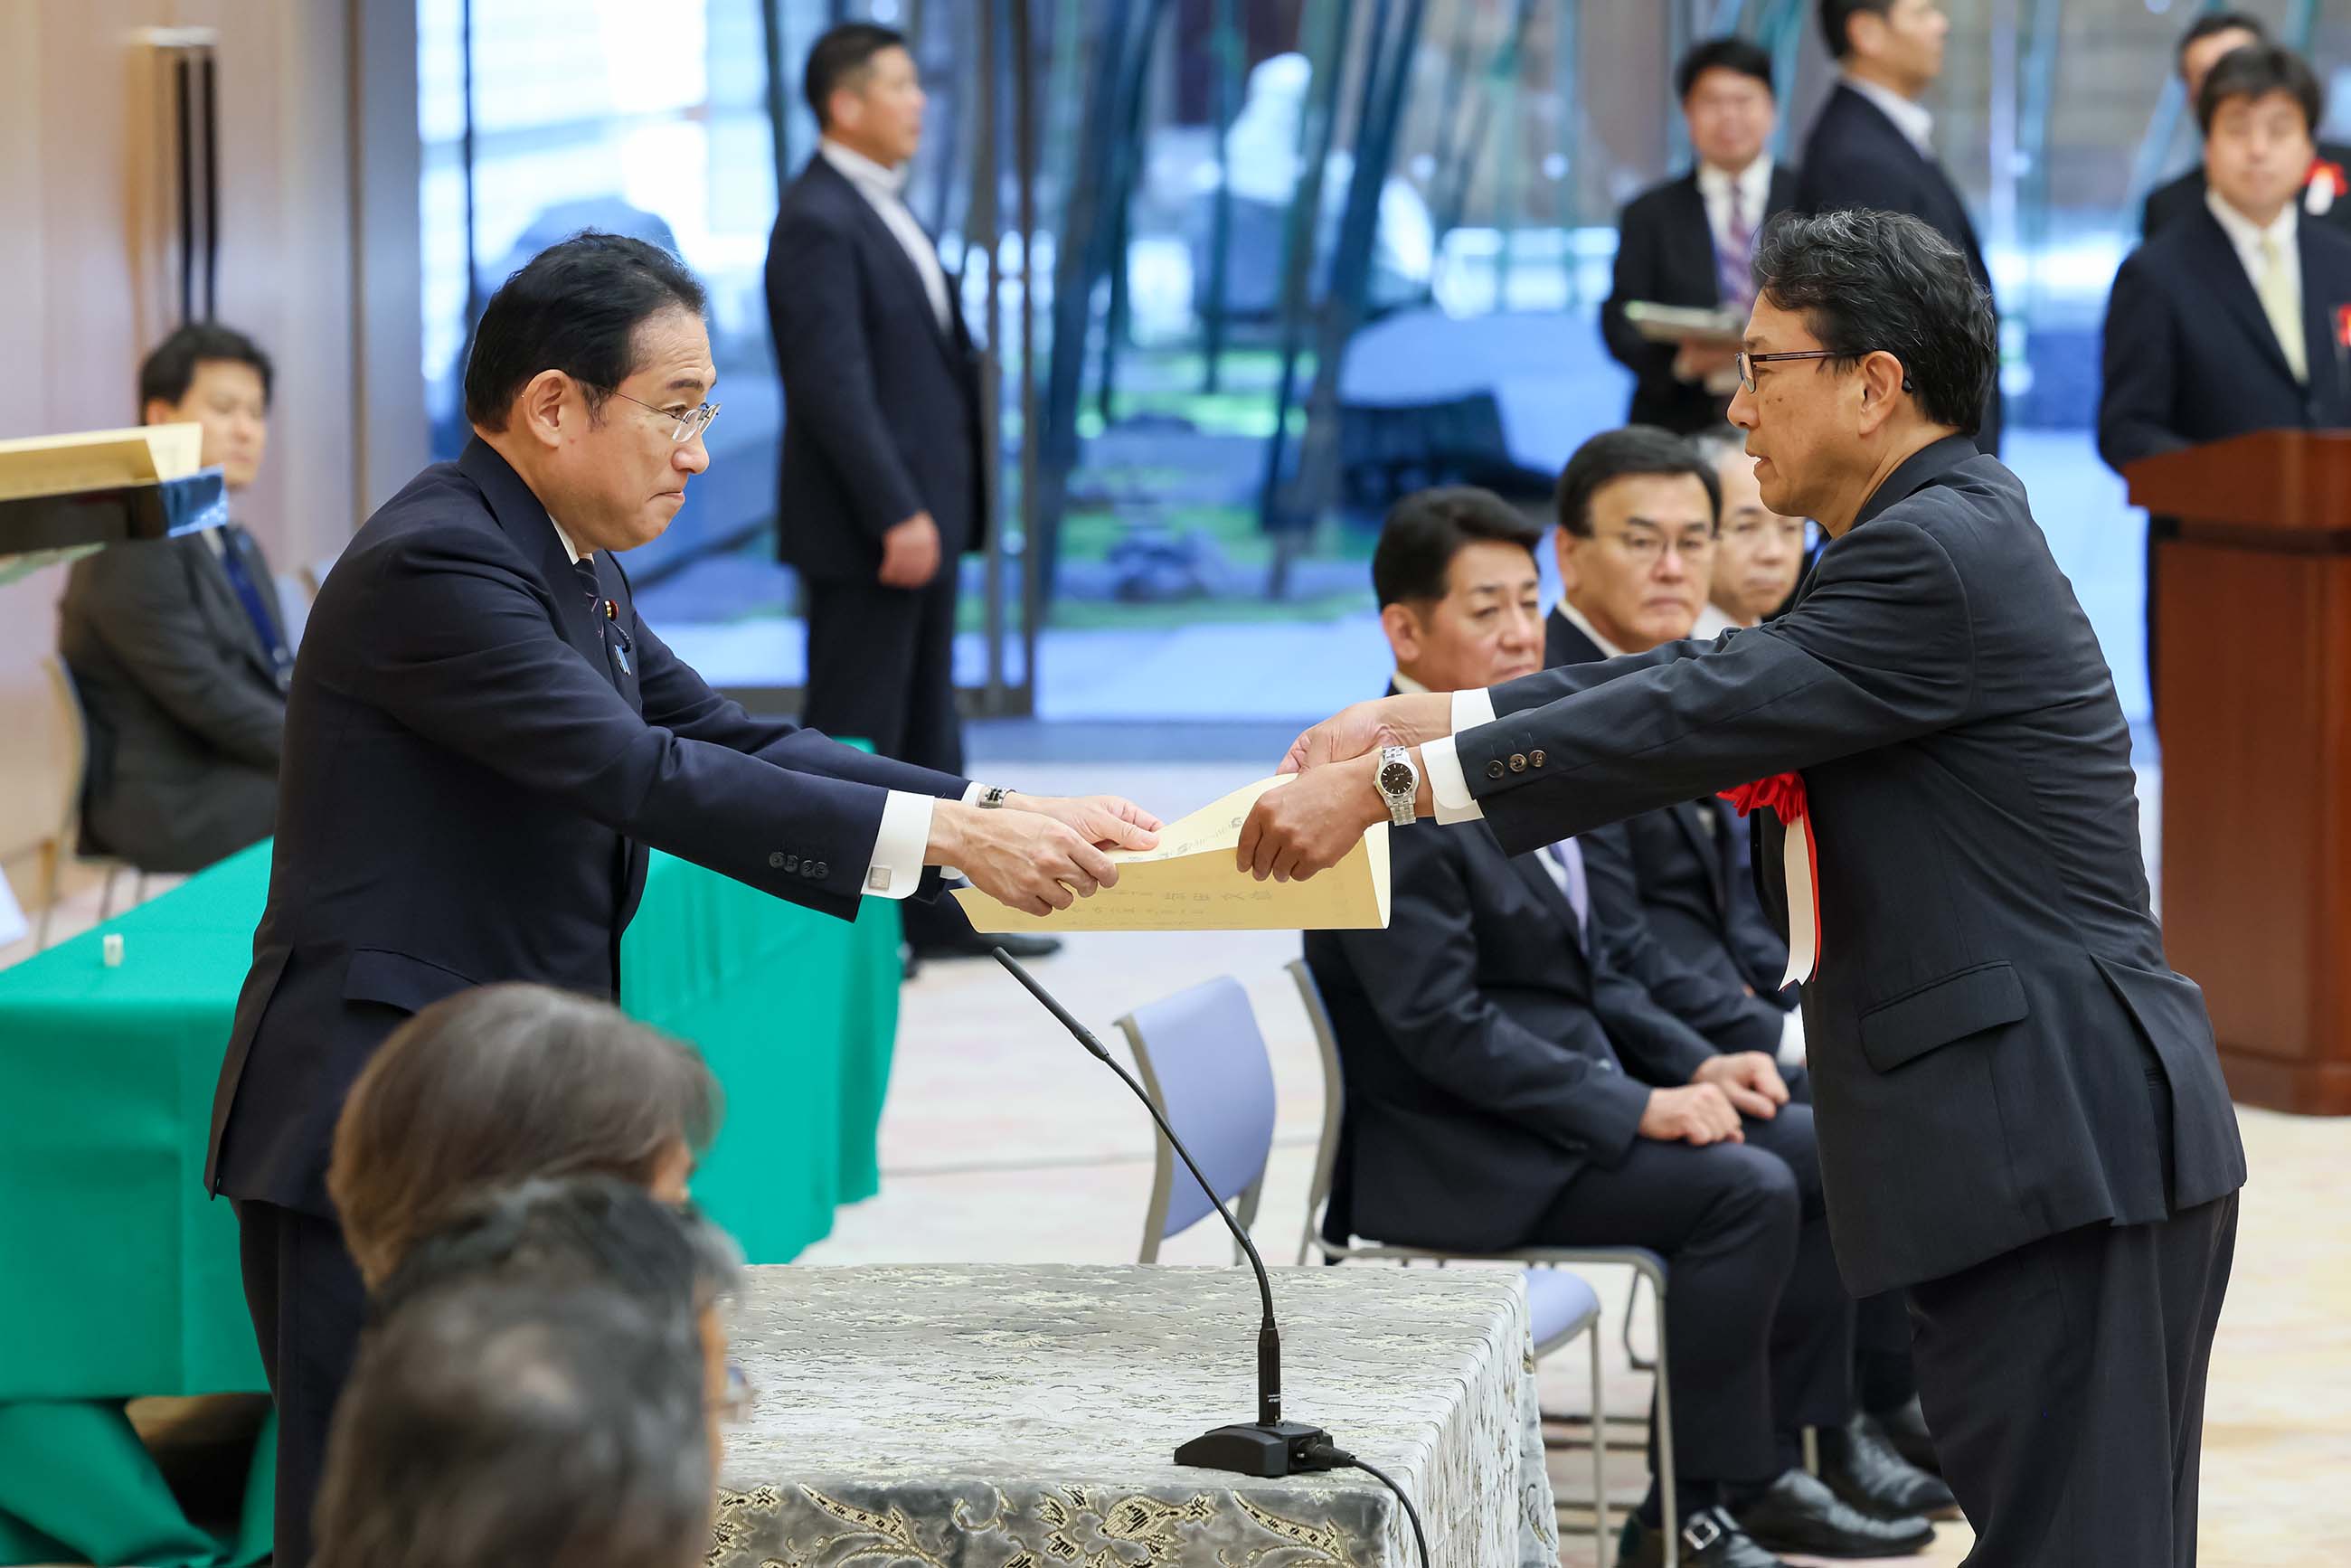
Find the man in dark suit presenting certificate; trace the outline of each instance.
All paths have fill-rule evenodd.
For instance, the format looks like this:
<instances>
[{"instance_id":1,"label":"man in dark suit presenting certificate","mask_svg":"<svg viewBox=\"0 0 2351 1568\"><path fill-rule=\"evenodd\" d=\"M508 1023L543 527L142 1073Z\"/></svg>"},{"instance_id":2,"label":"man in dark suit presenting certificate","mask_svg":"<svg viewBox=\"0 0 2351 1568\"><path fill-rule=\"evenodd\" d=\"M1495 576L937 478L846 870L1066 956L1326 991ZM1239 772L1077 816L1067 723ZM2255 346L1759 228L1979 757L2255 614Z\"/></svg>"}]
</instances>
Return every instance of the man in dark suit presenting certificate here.
<instances>
[{"instance_id":1,"label":"man in dark suit presenting certificate","mask_svg":"<svg viewBox=\"0 0 2351 1568\"><path fill-rule=\"evenodd\" d=\"M246 1293L279 1416L276 1563L300 1568L329 1416L363 1317L362 1291L324 1186L331 1137L346 1092L377 1046L412 1012L474 985L525 979L616 999L622 939L656 847L822 914L852 919L862 897L935 896L942 863L1012 905L1040 915L1115 879L1098 845L1147 846L1158 823L1123 801L1032 800L854 749L785 722L759 720L714 693L640 620L616 555L661 535L708 461L701 435L717 412L702 286L674 256L635 239L584 233L545 251L506 282L485 308L465 375L466 411L475 434L455 462L429 466L361 527L320 591L290 682L271 885L216 1092L207 1186L235 1200Z\"/></svg>"},{"instance_id":2,"label":"man in dark suit presenting certificate","mask_svg":"<svg viewBox=\"0 0 2351 1568\"><path fill-rule=\"evenodd\" d=\"M1819 519L1832 539L1789 612L1766 625L1531 676L1482 692L1393 697L1352 708L1302 735L1287 763L1303 777L1261 799L1241 833L1240 862L1260 875L1306 876L1333 862L1374 820L1481 818L1511 853L1684 800L1732 789L1802 828L1763 821L1761 849L1793 916L1820 1154L1836 1255L1854 1292L1907 1289L1920 1392L1948 1480L1980 1535L1975 1561L2005 1568L2085 1563L2192 1564L2205 1370L2231 1257L2243 1156L2199 989L2167 967L2140 856L2127 728L2089 623L2052 558L2016 476L1970 441L1996 360L1992 308L1958 250L1911 216L1849 211L1784 221L1766 237L1730 419L1746 430L1767 507Z\"/></svg>"}]
</instances>

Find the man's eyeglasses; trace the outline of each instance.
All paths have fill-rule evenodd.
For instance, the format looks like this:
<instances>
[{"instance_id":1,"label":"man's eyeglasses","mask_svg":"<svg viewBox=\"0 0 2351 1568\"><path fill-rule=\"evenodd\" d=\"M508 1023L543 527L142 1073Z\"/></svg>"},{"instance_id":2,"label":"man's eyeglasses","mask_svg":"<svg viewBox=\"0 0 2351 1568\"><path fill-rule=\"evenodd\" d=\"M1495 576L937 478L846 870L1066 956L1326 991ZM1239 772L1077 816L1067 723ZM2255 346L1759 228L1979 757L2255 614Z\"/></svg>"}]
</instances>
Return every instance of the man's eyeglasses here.
<instances>
[{"instance_id":1,"label":"man's eyeglasses","mask_svg":"<svg viewBox=\"0 0 2351 1568\"><path fill-rule=\"evenodd\" d=\"M1716 542L1711 534L1674 539L1652 531L1612 531L1598 536L1607 539L1629 559L1643 570L1654 568L1670 549L1686 561L1702 561L1710 556Z\"/></svg>"},{"instance_id":2,"label":"man's eyeglasses","mask_svg":"<svg viewBox=\"0 0 2351 1568\"><path fill-rule=\"evenodd\" d=\"M1857 360L1865 356L1835 350L1822 350L1775 352L1760 354L1740 351L1734 356L1739 385L1750 396L1757 392L1757 383L1754 365L1777 361L1850 358ZM1900 386L1905 392L1914 392L1915 386L1907 368Z\"/></svg>"},{"instance_id":3,"label":"man's eyeglasses","mask_svg":"<svg viewBox=\"0 0 2351 1568\"><path fill-rule=\"evenodd\" d=\"M1820 360L1849 357L1839 351L1822 350L1755 354L1740 351L1736 354L1735 362L1739 383L1747 393L1753 395L1758 391L1754 368L1756 364L1787 361Z\"/></svg>"},{"instance_id":4,"label":"man's eyeglasses","mask_svg":"<svg viewBox=\"0 0 2351 1568\"><path fill-rule=\"evenodd\" d=\"M675 422L671 438L674 443L682 444L701 434L717 416L721 405L705 402L683 415L677 414L614 391L611 394L663 417Z\"/></svg>"}]
</instances>

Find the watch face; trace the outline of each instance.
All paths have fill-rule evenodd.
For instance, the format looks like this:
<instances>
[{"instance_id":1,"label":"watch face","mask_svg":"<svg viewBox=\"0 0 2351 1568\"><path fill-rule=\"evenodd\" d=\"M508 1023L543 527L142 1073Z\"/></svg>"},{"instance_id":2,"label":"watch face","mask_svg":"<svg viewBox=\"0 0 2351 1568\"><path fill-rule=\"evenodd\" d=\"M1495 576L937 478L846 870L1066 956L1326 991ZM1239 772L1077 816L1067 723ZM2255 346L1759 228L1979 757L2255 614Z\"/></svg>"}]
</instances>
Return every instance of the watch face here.
<instances>
[{"instance_id":1,"label":"watch face","mask_svg":"<svg viewBox=\"0 0 2351 1568\"><path fill-rule=\"evenodd\" d=\"M1403 763L1389 763L1383 767L1379 775L1379 785L1384 793L1400 794L1416 788L1415 777L1409 766Z\"/></svg>"}]
</instances>

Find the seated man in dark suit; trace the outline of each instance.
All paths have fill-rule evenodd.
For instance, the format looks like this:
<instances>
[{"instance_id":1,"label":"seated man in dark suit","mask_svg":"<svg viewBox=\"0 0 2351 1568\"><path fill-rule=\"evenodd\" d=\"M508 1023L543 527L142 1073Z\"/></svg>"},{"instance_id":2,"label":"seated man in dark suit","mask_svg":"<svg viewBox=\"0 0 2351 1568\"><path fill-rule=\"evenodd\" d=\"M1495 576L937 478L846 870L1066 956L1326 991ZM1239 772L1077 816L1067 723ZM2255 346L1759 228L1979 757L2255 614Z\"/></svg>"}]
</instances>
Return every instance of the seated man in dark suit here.
<instances>
[{"instance_id":1,"label":"seated man in dark suit","mask_svg":"<svg viewBox=\"0 0 2351 1568\"><path fill-rule=\"evenodd\" d=\"M1636 377L1627 419L1687 434L1723 422L1733 380L1733 351L1650 342L1626 318L1625 306L1634 302L1748 309L1754 295L1749 268L1756 240L1767 220L1792 205L1796 187L1795 170L1774 162L1768 150L1777 118L1770 55L1750 40L1725 37L1699 44L1686 55L1676 72L1676 86L1697 160L1689 172L1648 189L1627 205L1621 215L1612 292L1602 309L1602 329L1608 350Z\"/></svg>"},{"instance_id":2,"label":"seated man in dark suit","mask_svg":"<svg viewBox=\"0 0 2351 1568\"><path fill-rule=\"evenodd\" d=\"M83 852L115 855L145 872L194 872L272 833L277 806L277 779L291 656L269 566L250 533L232 523L193 535L108 549L74 564L60 605L59 652L74 679L89 730L81 832ZM180 328L150 355L139 372L142 423L193 422L203 425L202 462L221 466L232 498L253 483L266 445L272 370L266 355L241 333L210 323Z\"/></svg>"},{"instance_id":3,"label":"seated man in dark suit","mask_svg":"<svg viewBox=\"0 0 2351 1568\"><path fill-rule=\"evenodd\" d=\"M1792 598L1809 562L1809 525L1804 519L1780 516L1763 504L1754 460L1745 453L1742 434L1727 423L1693 436L1699 453L1714 469L1722 496L1708 603L1701 612L1691 635L1708 642L1731 627L1753 627L1776 613Z\"/></svg>"},{"instance_id":4,"label":"seated man in dark suit","mask_svg":"<svg viewBox=\"0 0 2351 1568\"><path fill-rule=\"evenodd\" d=\"M1546 668L1636 654L1688 636L1711 584L1719 515L1731 494L1761 510L1751 459L1736 446L1711 457L1700 445L1649 427L1631 426L1593 437L1573 455L1559 483L1556 545L1564 596L1546 623ZM1651 966L1691 971L1778 1025L1782 1056L1801 1060L1804 1036L1797 987L1785 985L1789 945L1756 894L1747 821L1723 800L1710 798L1643 814L1583 837L1597 908L1618 951L1654 947L1665 956ZM1857 1303L1859 1408L1837 1427L1820 1433L1822 1476L1856 1505L1890 1498L1908 1509L1930 1513L1951 1508L1955 1500L1940 1481L1912 1468L1933 1462L1907 1354L1908 1329L1899 1298L1883 1292ZM1810 1082L1791 1068L1790 1090L1800 1102L1810 1102ZM1724 487L1725 467L1738 490Z\"/></svg>"},{"instance_id":5,"label":"seated man in dark suit","mask_svg":"<svg viewBox=\"0 0 2351 1568\"><path fill-rule=\"evenodd\" d=\"M1841 1425L1849 1401L1850 1314L1827 1243L1809 1108L1792 1103L1766 1054L1719 1054L1609 965L1577 840L1512 859L1486 828L1417 823L1391 831L1393 921L1386 930L1309 933L1305 955L1332 1014L1347 1086L1346 1183L1351 1228L1382 1240L1482 1251L1526 1246L1642 1245L1667 1256L1678 1522L1684 1563L1769 1568L1773 1549L1872 1556L1917 1550L1933 1535L1925 1521L1865 1518L1797 1467L1800 1428ZM1541 653L1534 526L1491 493L1463 487L1409 496L1391 512L1374 557L1374 576L1401 690L1460 690L1534 672ZM1622 1563L1660 1563L1662 1498L1656 1486L1626 1529Z\"/></svg>"},{"instance_id":6,"label":"seated man in dark suit","mask_svg":"<svg viewBox=\"0 0 2351 1568\"><path fill-rule=\"evenodd\" d=\"M2238 48L2267 45L2272 40L2260 17L2242 10L2207 11L2194 18L2178 45L2178 69L2191 114L2200 100L2204 80L2215 64ZM2336 180L2351 163L2351 145L2318 141L2315 158L2306 172L2302 198L2305 212L2351 234L2351 204ZM2175 223L2204 210L2208 186L2201 159L2186 172L2148 193L2142 210L2141 238L2151 239Z\"/></svg>"},{"instance_id":7,"label":"seated man in dark suit","mask_svg":"<svg viewBox=\"0 0 2351 1568\"><path fill-rule=\"evenodd\" d=\"M1917 216L1960 250L1977 283L1989 293L1992 287L1978 235L1963 199L1932 150L1933 113L1918 101L1941 74L1949 21L1933 0L1819 0L1823 43L1842 72L1806 136L1795 209L1810 214L1851 208L1883 210ZM2003 403L1996 377L1987 397L1976 439L1980 452L1998 455Z\"/></svg>"},{"instance_id":8,"label":"seated man in dark suit","mask_svg":"<svg viewBox=\"0 0 2351 1568\"><path fill-rule=\"evenodd\" d=\"M2210 69L2198 104L2208 188L2200 209L2167 227L2125 260L2116 277L2105 316L2098 442L2101 455L2115 469L2156 454L2263 429L2335 429L2351 423L2351 386L2339 312L2351 302L2351 235L2304 218L2298 200L2322 104L2319 86L2309 67L2289 49L2262 46L2234 49ZM2149 519L2147 567L2147 641L2150 693L2156 686L2158 632L2157 547L2177 530L2168 519Z\"/></svg>"},{"instance_id":9,"label":"seated man in dark suit","mask_svg":"<svg viewBox=\"0 0 2351 1568\"><path fill-rule=\"evenodd\" d=\"M1559 481L1554 547L1563 595L1545 622L1545 667L1638 653L1688 636L1710 590L1720 491L1714 469L1687 441L1655 427L1634 425L1595 436L1574 454ZM1802 1036L1792 993L1780 993L1786 951L1764 925L1759 900L1734 905L1731 884L1748 883L1744 825L1719 802L1699 801L1645 815L1588 837L1587 856L1616 951L1654 946L1663 960L1622 961L1637 973L1685 971L1702 978L1746 1016L1747 1048L1799 1053Z\"/></svg>"}]
</instances>

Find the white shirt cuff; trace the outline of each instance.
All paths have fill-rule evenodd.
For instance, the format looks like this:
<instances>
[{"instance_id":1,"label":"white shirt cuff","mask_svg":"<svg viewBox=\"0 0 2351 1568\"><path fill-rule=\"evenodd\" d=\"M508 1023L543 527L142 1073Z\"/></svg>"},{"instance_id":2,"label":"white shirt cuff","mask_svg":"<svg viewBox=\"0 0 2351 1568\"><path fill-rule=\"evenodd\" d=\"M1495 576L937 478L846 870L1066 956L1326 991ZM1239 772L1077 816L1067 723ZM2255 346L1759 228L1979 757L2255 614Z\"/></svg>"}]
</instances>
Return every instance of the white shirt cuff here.
<instances>
[{"instance_id":1,"label":"white shirt cuff","mask_svg":"<svg viewBox=\"0 0 2351 1568\"><path fill-rule=\"evenodd\" d=\"M1453 737L1447 737L1422 746L1422 761L1431 787L1435 821L1447 824L1482 820L1482 810L1469 792ZM1451 721L1455 732L1496 721L1491 699L1484 688L1457 690L1452 695Z\"/></svg>"},{"instance_id":2,"label":"white shirt cuff","mask_svg":"<svg viewBox=\"0 0 2351 1568\"><path fill-rule=\"evenodd\" d=\"M933 797L893 789L887 794L872 860L863 883L863 891L867 895L896 900L905 899L916 890L923 875L925 853L929 841L935 801Z\"/></svg>"},{"instance_id":3,"label":"white shirt cuff","mask_svg":"<svg viewBox=\"0 0 2351 1568\"><path fill-rule=\"evenodd\" d=\"M980 782L973 781L967 785L960 799L963 804L973 805L977 803L985 788Z\"/></svg>"},{"instance_id":4,"label":"white shirt cuff","mask_svg":"<svg viewBox=\"0 0 2351 1568\"><path fill-rule=\"evenodd\" d=\"M1489 690L1485 688L1457 689L1452 695L1451 721L1455 734L1463 730L1496 722L1497 716Z\"/></svg>"}]
</instances>

